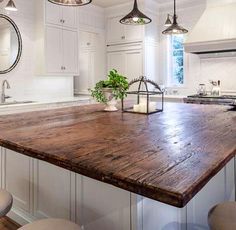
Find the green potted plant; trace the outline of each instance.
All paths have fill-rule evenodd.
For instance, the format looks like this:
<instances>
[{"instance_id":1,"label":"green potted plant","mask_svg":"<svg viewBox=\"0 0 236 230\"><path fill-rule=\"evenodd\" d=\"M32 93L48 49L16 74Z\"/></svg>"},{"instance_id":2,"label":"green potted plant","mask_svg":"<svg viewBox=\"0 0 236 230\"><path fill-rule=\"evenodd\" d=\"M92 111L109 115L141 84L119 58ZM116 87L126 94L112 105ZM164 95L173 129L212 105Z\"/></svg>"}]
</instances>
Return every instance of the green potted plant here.
<instances>
[{"instance_id":1,"label":"green potted plant","mask_svg":"<svg viewBox=\"0 0 236 230\"><path fill-rule=\"evenodd\" d=\"M102 103L106 104L105 112L106 111L117 111L116 104L118 99L122 99L126 97L127 95L127 91L129 87L129 84L126 77L120 74L119 74L117 70L113 69L109 73L106 80L102 80L97 83L94 89L90 89L91 95L96 101Z\"/></svg>"}]
</instances>

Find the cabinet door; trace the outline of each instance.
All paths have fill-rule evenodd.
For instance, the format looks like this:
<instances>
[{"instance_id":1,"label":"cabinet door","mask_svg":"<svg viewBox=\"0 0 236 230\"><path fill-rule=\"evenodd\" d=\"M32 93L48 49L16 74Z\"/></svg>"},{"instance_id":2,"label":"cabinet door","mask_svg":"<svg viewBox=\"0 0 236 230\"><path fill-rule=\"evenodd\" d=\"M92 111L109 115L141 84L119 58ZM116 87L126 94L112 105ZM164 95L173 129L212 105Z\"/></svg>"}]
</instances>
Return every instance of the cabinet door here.
<instances>
[{"instance_id":1,"label":"cabinet door","mask_svg":"<svg viewBox=\"0 0 236 230\"><path fill-rule=\"evenodd\" d=\"M84 227L81 229L92 230L96 230L100 229L105 230L131 230L130 225L131 227L130 221L131 217L130 213L131 197L130 193L110 185L88 178L77 175L77 212L77 222Z\"/></svg>"},{"instance_id":2,"label":"cabinet door","mask_svg":"<svg viewBox=\"0 0 236 230\"><path fill-rule=\"evenodd\" d=\"M195 197L188 203L187 207L188 213L187 212L188 229L208 229L208 219L207 221L208 213L211 208L220 203L226 201L235 201L235 175L234 160L231 160L217 175L213 177Z\"/></svg>"},{"instance_id":3,"label":"cabinet door","mask_svg":"<svg viewBox=\"0 0 236 230\"><path fill-rule=\"evenodd\" d=\"M75 7L69 7L63 6L62 9L63 7L62 13L63 23L63 27L73 28L76 29L77 27L77 17L76 12L77 12Z\"/></svg>"},{"instance_id":4,"label":"cabinet door","mask_svg":"<svg viewBox=\"0 0 236 230\"><path fill-rule=\"evenodd\" d=\"M46 26L46 39L45 43L46 45L45 49L46 55L45 62L48 74L49 73L61 73L63 69L63 64L62 66L63 61L62 56L63 58L62 45L62 29L55 27L50 26Z\"/></svg>"},{"instance_id":5,"label":"cabinet door","mask_svg":"<svg viewBox=\"0 0 236 230\"><path fill-rule=\"evenodd\" d=\"M123 52L110 52L112 53L108 53L108 71L110 71L112 69L116 69L119 73L124 74L126 73L126 68L125 57L125 53Z\"/></svg>"},{"instance_id":6,"label":"cabinet door","mask_svg":"<svg viewBox=\"0 0 236 230\"><path fill-rule=\"evenodd\" d=\"M31 183L31 175L32 171L31 170L32 160L31 158L15 152L10 150L4 149L5 159L5 167L4 165L5 170L5 174L3 177L3 187L13 195L14 200L13 204L16 209L20 209L25 211L29 213L30 211Z\"/></svg>"},{"instance_id":7,"label":"cabinet door","mask_svg":"<svg viewBox=\"0 0 236 230\"><path fill-rule=\"evenodd\" d=\"M62 18L63 20L62 15L62 7L58 5L54 4L50 3L52 2L46 1L46 3L44 4L46 4L45 8L46 12L45 17L46 23L57 25L61 25L63 24Z\"/></svg>"},{"instance_id":8,"label":"cabinet door","mask_svg":"<svg viewBox=\"0 0 236 230\"><path fill-rule=\"evenodd\" d=\"M62 31L63 35L63 59L64 73L66 73L77 74L78 70L78 55L77 57L78 51L77 32L68 30L64 30Z\"/></svg>"},{"instance_id":9,"label":"cabinet door","mask_svg":"<svg viewBox=\"0 0 236 230\"><path fill-rule=\"evenodd\" d=\"M70 214L71 210L70 209L71 185L71 181L70 172L58 167L38 160L34 160L34 187L35 185L34 194L34 215L38 218L46 218L50 217L70 219Z\"/></svg>"},{"instance_id":10,"label":"cabinet door","mask_svg":"<svg viewBox=\"0 0 236 230\"><path fill-rule=\"evenodd\" d=\"M79 35L80 39L79 38L80 48L83 49L95 49L96 47L96 34L94 33L89 32L85 31L80 31Z\"/></svg>"},{"instance_id":11,"label":"cabinet door","mask_svg":"<svg viewBox=\"0 0 236 230\"><path fill-rule=\"evenodd\" d=\"M95 60L95 51L90 50L86 49L82 49L80 52L79 58L80 68L80 73L79 77L76 78L75 83L75 88L77 92L77 93L86 94L88 93L88 89L93 87L94 85L94 78Z\"/></svg>"},{"instance_id":12,"label":"cabinet door","mask_svg":"<svg viewBox=\"0 0 236 230\"><path fill-rule=\"evenodd\" d=\"M142 41L144 32L144 26L126 26L124 27L125 33L124 31L125 37L125 41L128 42Z\"/></svg>"},{"instance_id":13,"label":"cabinet door","mask_svg":"<svg viewBox=\"0 0 236 230\"><path fill-rule=\"evenodd\" d=\"M123 26L120 22L119 24L120 17L116 17L112 18L109 18L108 20L108 24L107 39L108 43L118 43L125 42L125 37L124 24Z\"/></svg>"},{"instance_id":14,"label":"cabinet door","mask_svg":"<svg viewBox=\"0 0 236 230\"><path fill-rule=\"evenodd\" d=\"M134 79L139 77L143 75L143 58L142 51L140 50L136 50L134 51L126 51L125 56L125 66L126 72L125 70L126 78L127 76L129 82Z\"/></svg>"}]
</instances>

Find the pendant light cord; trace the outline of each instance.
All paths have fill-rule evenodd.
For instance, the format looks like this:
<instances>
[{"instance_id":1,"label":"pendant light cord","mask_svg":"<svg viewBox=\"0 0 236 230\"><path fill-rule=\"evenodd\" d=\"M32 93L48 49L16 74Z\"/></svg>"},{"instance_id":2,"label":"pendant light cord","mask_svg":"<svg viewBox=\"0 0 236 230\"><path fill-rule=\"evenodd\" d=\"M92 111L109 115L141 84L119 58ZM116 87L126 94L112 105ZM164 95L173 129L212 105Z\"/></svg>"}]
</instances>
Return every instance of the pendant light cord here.
<instances>
[{"instance_id":1,"label":"pendant light cord","mask_svg":"<svg viewBox=\"0 0 236 230\"><path fill-rule=\"evenodd\" d=\"M177 20L176 9L176 0L174 0L174 13L173 20L173 24L177 24Z\"/></svg>"},{"instance_id":2,"label":"pendant light cord","mask_svg":"<svg viewBox=\"0 0 236 230\"><path fill-rule=\"evenodd\" d=\"M138 9L137 0L134 0L134 9Z\"/></svg>"}]
</instances>

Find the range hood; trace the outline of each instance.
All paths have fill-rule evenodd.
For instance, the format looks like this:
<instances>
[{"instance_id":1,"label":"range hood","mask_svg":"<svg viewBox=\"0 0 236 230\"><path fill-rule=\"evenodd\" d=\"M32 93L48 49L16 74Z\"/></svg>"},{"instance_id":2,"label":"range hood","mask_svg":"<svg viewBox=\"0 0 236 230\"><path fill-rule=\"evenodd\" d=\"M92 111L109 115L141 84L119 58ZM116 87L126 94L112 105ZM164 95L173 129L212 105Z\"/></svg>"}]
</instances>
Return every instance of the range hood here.
<instances>
[{"instance_id":1,"label":"range hood","mask_svg":"<svg viewBox=\"0 0 236 230\"><path fill-rule=\"evenodd\" d=\"M235 53L236 49L236 0L207 0L207 5L206 9L201 17L193 29L190 33L184 45L185 47L185 52L192 53L201 54L218 53L222 53L226 52Z\"/></svg>"}]
</instances>

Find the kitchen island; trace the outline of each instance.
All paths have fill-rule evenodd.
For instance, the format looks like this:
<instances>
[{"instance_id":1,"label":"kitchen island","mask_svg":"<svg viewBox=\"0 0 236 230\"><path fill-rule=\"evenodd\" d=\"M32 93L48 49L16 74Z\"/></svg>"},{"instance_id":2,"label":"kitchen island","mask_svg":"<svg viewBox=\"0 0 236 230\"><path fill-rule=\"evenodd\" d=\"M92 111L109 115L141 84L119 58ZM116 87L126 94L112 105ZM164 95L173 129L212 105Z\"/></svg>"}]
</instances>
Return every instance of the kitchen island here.
<instances>
[{"instance_id":1,"label":"kitchen island","mask_svg":"<svg viewBox=\"0 0 236 230\"><path fill-rule=\"evenodd\" d=\"M164 112L148 116L119 112L111 113L103 112L101 105L92 105L1 116L0 121L0 137L2 169L1 181L2 187L6 188L12 192L19 207L15 208L13 216L17 221L21 218L30 221L36 218L54 216L68 218L78 222L83 225L85 230L100 229L134 230L179 229L207 229L205 216L211 205L224 200L235 200L234 157L236 153L236 111L228 111L228 107L178 104L166 104ZM26 184L27 196L21 191L11 191L11 187L16 189L15 183L20 184L20 180ZM21 171L26 169L25 179L20 178ZM14 195L14 192L26 197L27 201ZM20 172L16 170L22 165ZM19 177L17 182L14 176Z\"/></svg>"}]
</instances>

